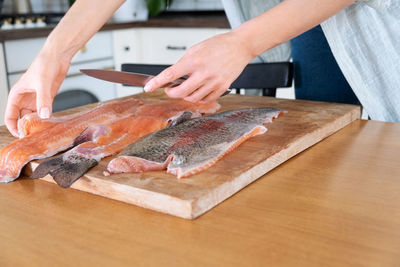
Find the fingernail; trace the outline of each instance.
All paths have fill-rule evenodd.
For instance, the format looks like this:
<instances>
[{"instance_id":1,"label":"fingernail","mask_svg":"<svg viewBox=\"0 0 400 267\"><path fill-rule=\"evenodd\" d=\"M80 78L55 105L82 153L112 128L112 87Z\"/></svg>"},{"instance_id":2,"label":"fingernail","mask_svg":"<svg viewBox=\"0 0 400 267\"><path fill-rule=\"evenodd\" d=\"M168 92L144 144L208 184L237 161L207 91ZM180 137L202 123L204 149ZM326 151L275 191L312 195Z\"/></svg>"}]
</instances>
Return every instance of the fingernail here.
<instances>
[{"instance_id":1,"label":"fingernail","mask_svg":"<svg viewBox=\"0 0 400 267\"><path fill-rule=\"evenodd\" d=\"M149 82L144 86L144 91L146 92L150 92L152 89L152 84L153 83Z\"/></svg>"},{"instance_id":2,"label":"fingernail","mask_svg":"<svg viewBox=\"0 0 400 267\"><path fill-rule=\"evenodd\" d=\"M45 107L47 108L42 108L40 109L40 113L39 115L41 119L48 119L50 117L50 113L49 108Z\"/></svg>"}]
</instances>

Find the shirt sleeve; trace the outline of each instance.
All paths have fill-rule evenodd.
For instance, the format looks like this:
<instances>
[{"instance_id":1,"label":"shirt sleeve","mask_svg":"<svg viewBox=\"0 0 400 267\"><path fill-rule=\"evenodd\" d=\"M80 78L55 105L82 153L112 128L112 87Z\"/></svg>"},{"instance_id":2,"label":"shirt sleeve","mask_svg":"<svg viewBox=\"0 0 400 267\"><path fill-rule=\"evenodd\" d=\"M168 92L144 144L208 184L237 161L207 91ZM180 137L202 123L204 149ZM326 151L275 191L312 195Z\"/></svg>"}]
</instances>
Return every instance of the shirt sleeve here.
<instances>
[{"instance_id":1,"label":"shirt sleeve","mask_svg":"<svg viewBox=\"0 0 400 267\"><path fill-rule=\"evenodd\" d=\"M250 1L246 0L221 0L224 6L225 12L232 28L235 28L239 26L243 23L265 12L281 2L281 0L254 0ZM253 62L274 62L289 61L291 56L290 42L286 42L263 53L256 58Z\"/></svg>"},{"instance_id":2,"label":"shirt sleeve","mask_svg":"<svg viewBox=\"0 0 400 267\"><path fill-rule=\"evenodd\" d=\"M356 3L364 3L373 8L379 10L384 10L388 9L391 5L396 4L396 2L400 2L397 0L356 0Z\"/></svg>"}]
</instances>

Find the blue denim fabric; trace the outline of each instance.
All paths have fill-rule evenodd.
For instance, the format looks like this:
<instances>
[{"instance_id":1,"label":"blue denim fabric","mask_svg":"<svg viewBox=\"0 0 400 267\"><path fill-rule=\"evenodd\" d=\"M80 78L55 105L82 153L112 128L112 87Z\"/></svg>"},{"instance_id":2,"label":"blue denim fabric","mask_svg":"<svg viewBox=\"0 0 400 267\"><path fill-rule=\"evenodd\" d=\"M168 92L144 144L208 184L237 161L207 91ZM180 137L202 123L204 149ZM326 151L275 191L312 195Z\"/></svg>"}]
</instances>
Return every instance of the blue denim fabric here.
<instances>
[{"instance_id":1,"label":"blue denim fabric","mask_svg":"<svg viewBox=\"0 0 400 267\"><path fill-rule=\"evenodd\" d=\"M291 40L292 50L292 55L294 66L294 71L295 93L297 99L301 99L341 103L354 104L359 104L358 100L342 73L332 53L320 25Z\"/></svg>"}]
</instances>

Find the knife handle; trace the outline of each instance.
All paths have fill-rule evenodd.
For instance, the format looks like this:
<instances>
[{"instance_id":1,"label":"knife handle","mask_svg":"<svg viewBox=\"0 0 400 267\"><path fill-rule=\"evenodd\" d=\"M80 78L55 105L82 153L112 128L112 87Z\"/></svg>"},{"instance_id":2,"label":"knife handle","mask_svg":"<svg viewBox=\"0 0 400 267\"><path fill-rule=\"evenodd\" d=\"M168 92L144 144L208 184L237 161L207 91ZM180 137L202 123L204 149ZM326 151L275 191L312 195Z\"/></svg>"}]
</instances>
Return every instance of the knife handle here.
<instances>
[{"instance_id":1,"label":"knife handle","mask_svg":"<svg viewBox=\"0 0 400 267\"><path fill-rule=\"evenodd\" d=\"M160 87L173 87L177 86L181 84L185 81L187 80L188 76L184 76L182 77L177 79L162 86Z\"/></svg>"},{"instance_id":2,"label":"knife handle","mask_svg":"<svg viewBox=\"0 0 400 267\"><path fill-rule=\"evenodd\" d=\"M186 75L184 76L182 76L182 77L175 80L166 84L163 86L161 87L174 87L180 85L182 83L187 80L188 76ZM231 89L227 89L220 97L224 96L230 93L231 91Z\"/></svg>"}]
</instances>

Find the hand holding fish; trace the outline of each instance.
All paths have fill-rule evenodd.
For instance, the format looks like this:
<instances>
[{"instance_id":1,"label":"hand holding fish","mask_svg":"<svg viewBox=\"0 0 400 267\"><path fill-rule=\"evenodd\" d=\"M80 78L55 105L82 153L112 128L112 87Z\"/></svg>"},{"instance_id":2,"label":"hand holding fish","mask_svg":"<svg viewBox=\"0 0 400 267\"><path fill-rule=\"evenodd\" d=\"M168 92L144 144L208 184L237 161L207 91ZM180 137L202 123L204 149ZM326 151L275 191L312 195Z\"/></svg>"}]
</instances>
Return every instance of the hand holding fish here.
<instances>
[{"instance_id":1,"label":"hand holding fish","mask_svg":"<svg viewBox=\"0 0 400 267\"><path fill-rule=\"evenodd\" d=\"M6 125L10 132L16 137L18 137L17 123L19 118L29 113L37 112L41 118L49 118L52 111L52 103L60 85L65 77L69 67L69 61L64 61L53 54L39 54L27 71L13 87L10 92L6 109L5 120Z\"/></svg>"},{"instance_id":2,"label":"hand holding fish","mask_svg":"<svg viewBox=\"0 0 400 267\"><path fill-rule=\"evenodd\" d=\"M52 115L52 102L57 91L67 73L72 58L84 45L101 27L122 4L125 0L106 0L102 1L94 0L77 0L51 33L47 39L45 44L40 53L25 73L10 91L6 110L5 123L10 132L15 136L18 137L17 123L19 118L26 114L38 111L39 117L46 118Z\"/></svg>"},{"instance_id":3,"label":"hand holding fish","mask_svg":"<svg viewBox=\"0 0 400 267\"><path fill-rule=\"evenodd\" d=\"M179 86L166 88L165 89L166 94L172 98L183 98L188 101L195 102L210 102L215 100L226 91L231 84L239 75L244 68L251 60L255 56L250 53L245 41L237 37L235 32L231 32L213 37L191 47L181 59L174 65L168 68L147 83L144 89L149 92L161 87L165 84L185 75L190 77Z\"/></svg>"}]
</instances>

